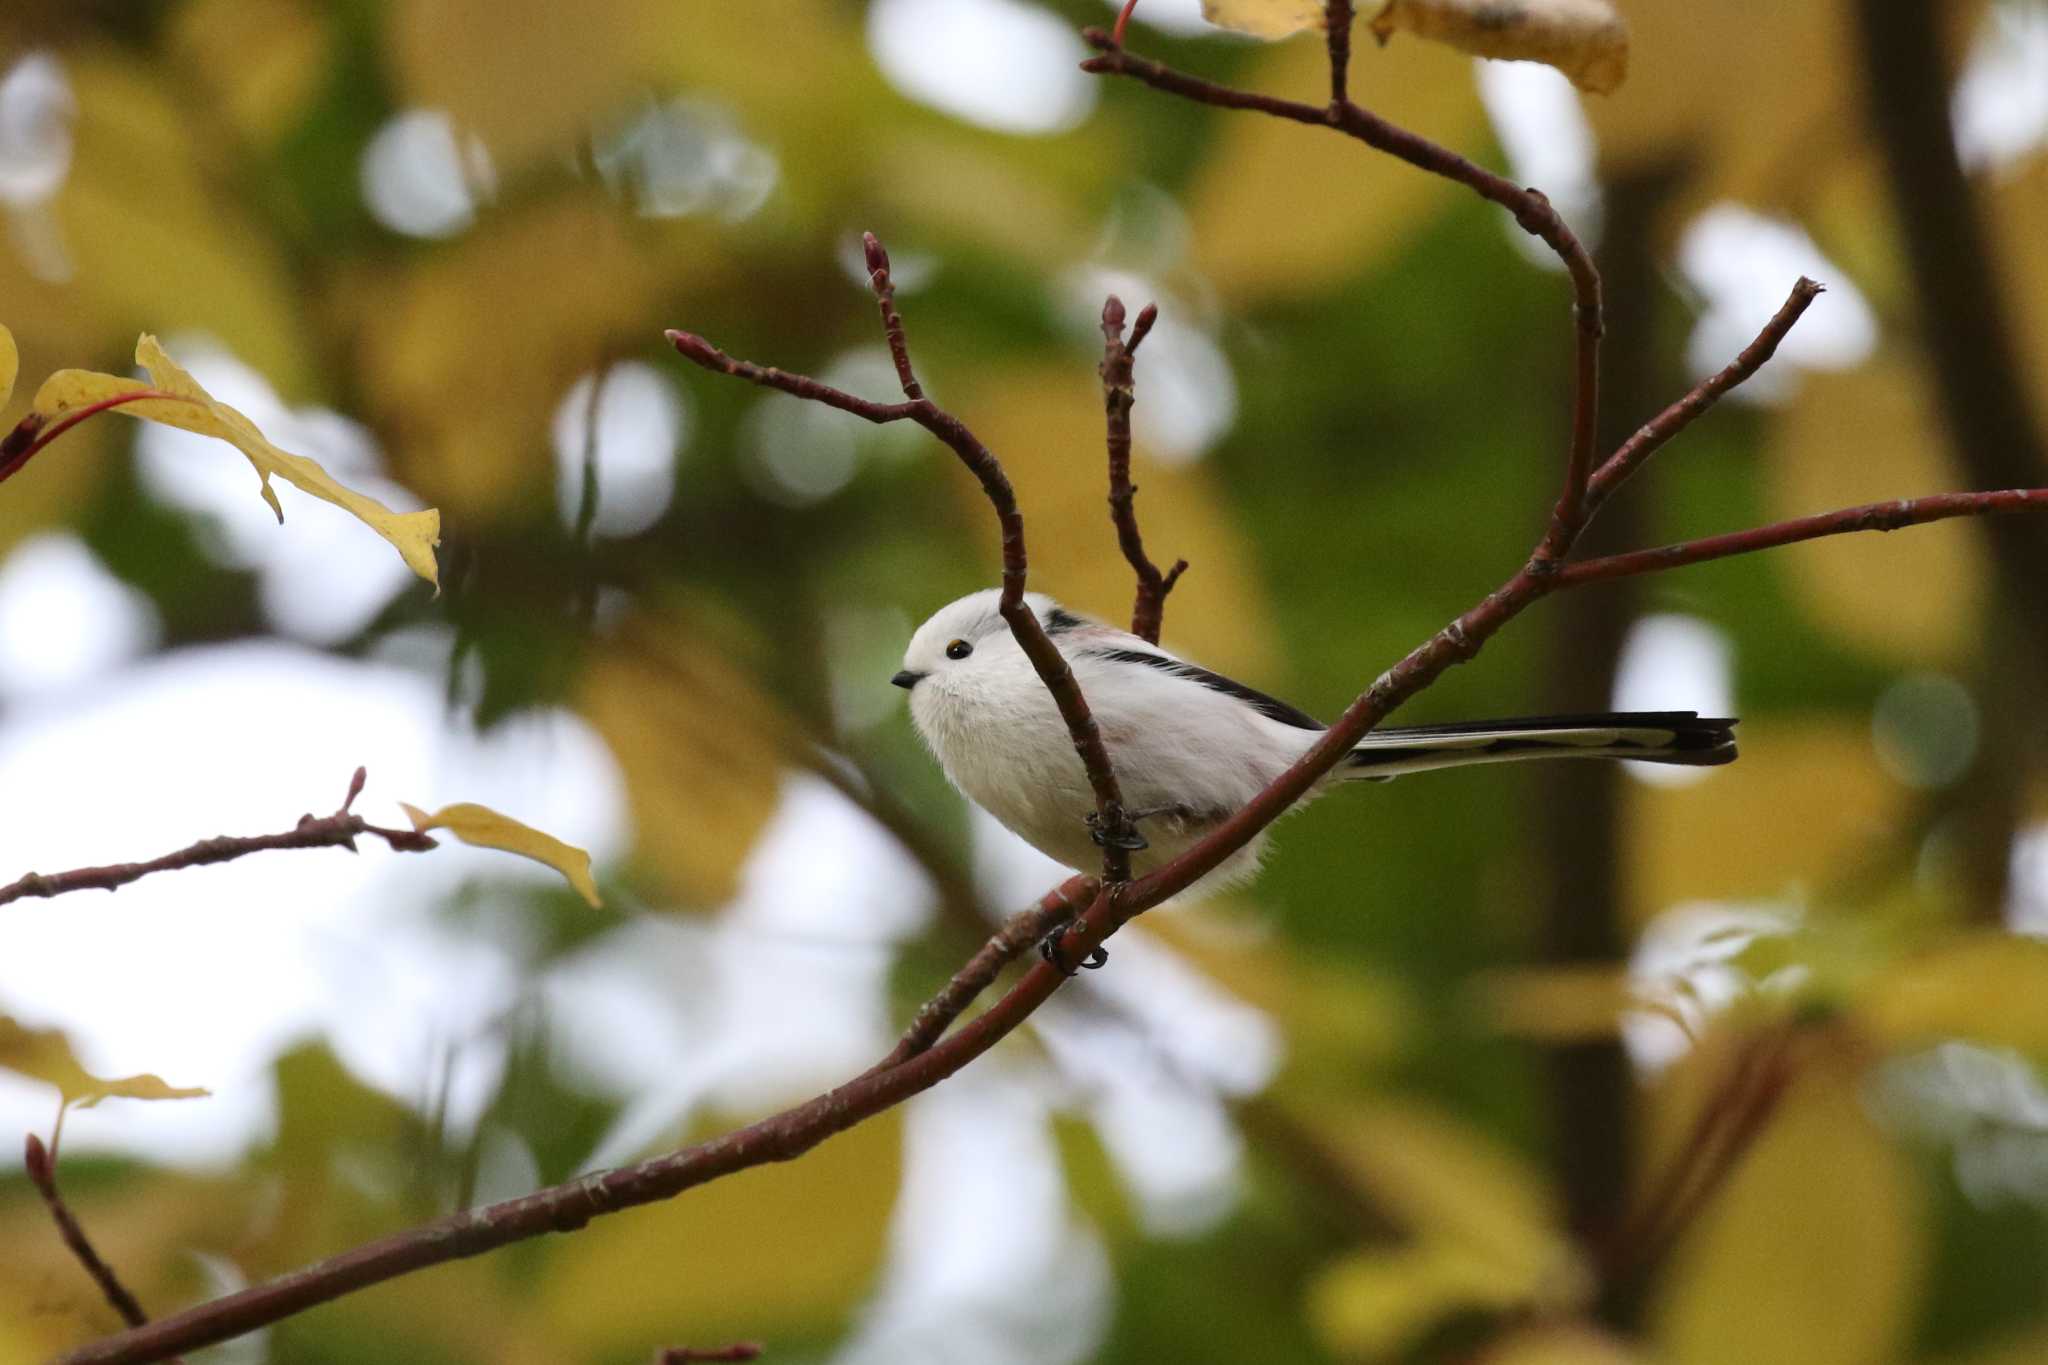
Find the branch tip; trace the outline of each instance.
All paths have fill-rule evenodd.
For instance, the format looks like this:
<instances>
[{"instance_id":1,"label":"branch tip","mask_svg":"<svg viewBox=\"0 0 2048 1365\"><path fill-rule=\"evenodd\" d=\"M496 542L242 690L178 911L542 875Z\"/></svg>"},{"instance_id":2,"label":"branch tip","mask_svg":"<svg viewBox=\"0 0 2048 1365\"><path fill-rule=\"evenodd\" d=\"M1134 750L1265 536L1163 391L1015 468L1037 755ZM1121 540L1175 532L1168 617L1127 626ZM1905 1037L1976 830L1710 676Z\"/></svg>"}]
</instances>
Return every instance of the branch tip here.
<instances>
[{"instance_id":1,"label":"branch tip","mask_svg":"<svg viewBox=\"0 0 2048 1365\"><path fill-rule=\"evenodd\" d=\"M1127 352L1134 353L1157 321L1158 311L1156 303L1148 303L1139 313L1133 325L1126 347Z\"/></svg>"},{"instance_id":2,"label":"branch tip","mask_svg":"<svg viewBox=\"0 0 2048 1365\"><path fill-rule=\"evenodd\" d=\"M366 784L366 766L358 766L353 774L340 810L342 814L348 813L354 801L362 792Z\"/></svg>"},{"instance_id":3,"label":"branch tip","mask_svg":"<svg viewBox=\"0 0 2048 1365\"><path fill-rule=\"evenodd\" d=\"M37 1134L31 1132L25 1135L24 1146L24 1164L27 1175L39 1188L46 1186L51 1181L51 1170L48 1149Z\"/></svg>"}]
</instances>

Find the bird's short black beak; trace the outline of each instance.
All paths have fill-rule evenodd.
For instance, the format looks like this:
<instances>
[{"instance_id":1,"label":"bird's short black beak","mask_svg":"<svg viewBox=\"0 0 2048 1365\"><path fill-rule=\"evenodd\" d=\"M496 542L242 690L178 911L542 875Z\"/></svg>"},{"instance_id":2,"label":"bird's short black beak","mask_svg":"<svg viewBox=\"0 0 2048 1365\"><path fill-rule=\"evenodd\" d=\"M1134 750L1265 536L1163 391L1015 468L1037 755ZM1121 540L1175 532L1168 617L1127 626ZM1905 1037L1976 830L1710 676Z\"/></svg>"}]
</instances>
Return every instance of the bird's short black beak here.
<instances>
[{"instance_id":1,"label":"bird's short black beak","mask_svg":"<svg viewBox=\"0 0 2048 1365\"><path fill-rule=\"evenodd\" d=\"M926 675L922 673L908 670L900 670L892 677L891 681L894 685L907 690L911 689Z\"/></svg>"}]
</instances>

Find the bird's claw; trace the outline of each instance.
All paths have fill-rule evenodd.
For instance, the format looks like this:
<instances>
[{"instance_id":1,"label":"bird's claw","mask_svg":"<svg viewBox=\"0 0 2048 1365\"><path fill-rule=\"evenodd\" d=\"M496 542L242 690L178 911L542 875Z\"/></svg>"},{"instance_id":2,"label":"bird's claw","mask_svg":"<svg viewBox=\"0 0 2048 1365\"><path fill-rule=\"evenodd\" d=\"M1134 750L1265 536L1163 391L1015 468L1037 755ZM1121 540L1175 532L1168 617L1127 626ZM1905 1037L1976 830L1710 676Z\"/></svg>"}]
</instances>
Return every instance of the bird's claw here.
<instances>
[{"instance_id":1,"label":"bird's claw","mask_svg":"<svg viewBox=\"0 0 2048 1365\"><path fill-rule=\"evenodd\" d=\"M1099 812L1091 812L1084 818L1089 830L1091 839L1098 847L1107 848L1114 847L1130 852L1138 852L1149 848L1149 842L1135 827L1134 820L1139 817L1127 814L1122 822L1123 828L1115 831L1105 828Z\"/></svg>"},{"instance_id":2,"label":"bird's claw","mask_svg":"<svg viewBox=\"0 0 2048 1365\"><path fill-rule=\"evenodd\" d=\"M1098 945L1076 966L1069 966L1061 949L1061 944L1068 926L1062 925L1039 942L1039 954L1064 976L1074 977L1080 969L1097 970L1106 963L1108 956L1106 948Z\"/></svg>"}]
</instances>

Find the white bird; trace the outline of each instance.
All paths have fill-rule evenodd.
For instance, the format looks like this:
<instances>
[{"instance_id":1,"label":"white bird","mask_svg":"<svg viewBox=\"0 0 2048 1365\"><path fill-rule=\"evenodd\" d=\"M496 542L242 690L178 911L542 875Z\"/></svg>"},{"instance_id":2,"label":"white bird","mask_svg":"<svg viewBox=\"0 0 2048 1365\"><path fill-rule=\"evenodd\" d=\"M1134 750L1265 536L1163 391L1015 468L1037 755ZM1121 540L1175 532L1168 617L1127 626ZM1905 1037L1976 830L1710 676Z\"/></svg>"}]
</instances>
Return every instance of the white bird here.
<instances>
[{"instance_id":1,"label":"white bird","mask_svg":"<svg viewBox=\"0 0 2048 1365\"><path fill-rule=\"evenodd\" d=\"M1238 809L1309 748L1325 727L1289 704L1190 662L1127 632L1069 611L1041 594L1026 594L1026 602L1073 671L1101 733L1128 809L1147 845L1132 856L1133 871L1140 876L1165 864ZM914 633L893 683L908 690L912 721L955 787L1042 853L1079 871L1098 871L1101 854L1091 826L1095 797L1055 703L998 611L999 593L990 588L943 606ZM1735 758L1733 719L1703 718L1692 712L1635 712L1536 717L1460 724L1383 728L1372 731L1318 787L1442 768L1543 758L1620 758L1708 766ZM1267 840L1263 832L1196 885L1204 893L1244 879L1255 871Z\"/></svg>"}]
</instances>

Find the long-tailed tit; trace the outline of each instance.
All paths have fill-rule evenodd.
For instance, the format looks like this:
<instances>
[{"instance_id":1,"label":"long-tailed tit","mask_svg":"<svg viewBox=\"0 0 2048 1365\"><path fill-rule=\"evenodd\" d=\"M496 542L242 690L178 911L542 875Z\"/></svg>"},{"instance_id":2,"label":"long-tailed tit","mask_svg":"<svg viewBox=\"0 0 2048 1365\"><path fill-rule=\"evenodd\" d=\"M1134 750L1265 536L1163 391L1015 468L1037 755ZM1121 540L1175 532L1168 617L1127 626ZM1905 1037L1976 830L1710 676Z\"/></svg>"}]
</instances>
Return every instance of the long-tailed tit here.
<instances>
[{"instance_id":1,"label":"long-tailed tit","mask_svg":"<svg viewBox=\"0 0 2048 1365\"><path fill-rule=\"evenodd\" d=\"M1169 861L1246 802L1307 750L1324 727L1306 712L1192 663L1134 635L1068 611L1041 594L1027 594L1027 602L1074 673L1100 730L1124 799L1148 846L1133 853L1132 868L1141 875ZM914 723L955 787L1040 851L1070 867L1093 871L1101 858L1092 827L1095 798L1055 703L997 610L998 592L984 589L941 608L915 632L893 683L908 690ZM1540 717L1374 730L1320 784L1389 778L1410 772L1539 758L1621 758L1672 764L1713 765L1734 759L1733 719L1703 718L1692 712L1634 712ZM1263 833L1196 885L1206 892L1254 873L1266 839Z\"/></svg>"}]
</instances>

